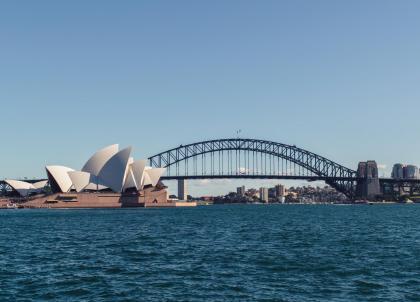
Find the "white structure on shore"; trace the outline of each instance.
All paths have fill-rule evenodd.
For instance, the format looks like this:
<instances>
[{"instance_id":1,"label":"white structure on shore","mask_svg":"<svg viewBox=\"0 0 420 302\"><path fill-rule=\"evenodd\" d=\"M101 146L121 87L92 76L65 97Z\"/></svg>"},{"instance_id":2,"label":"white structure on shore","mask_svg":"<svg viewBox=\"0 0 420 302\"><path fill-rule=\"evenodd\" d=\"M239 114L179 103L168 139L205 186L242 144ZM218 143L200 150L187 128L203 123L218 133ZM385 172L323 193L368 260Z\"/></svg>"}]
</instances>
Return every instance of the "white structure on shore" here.
<instances>
[{"instance_id":1,"label":"white structure on shore","mask_svg":"<svg viewBox=\"0 0 420 302\"><path fill-rule=\"evenodd\" d=\"M91 191L110 190L117 193L120 193L130 189L140 191L146 186L151 186L155 187L166 170L165 168L155 168L147 167L147 160L135 160L130 156L132 150L131 146L120 151L118 145L114 144L97 151L85 164L80 171L76 171L68 167L55 165L46 166L46 170L48 179L52 192L59 193L64 193L72 191L81 192L87 190ZM27 196L34 193L41 192L45 186L47 181L33 184L26 182L14 180L6 180L9 186L22 196Z\"/></svg>"},{"instance_id":2,"label":"white structure on shore","mask_svg":"<svg viewBox=\"0 0 420 302\"><path fill-rule=\"evenodd\" d=\"M40 181L35 183L31 183L23 181L6 179L5 182L21 196L27 196L33 194L41 193L46 185L48 181Z\"/></svg>"},{"instance_id":3,"label":"white structure on shore","mask_svg":"<svg viewBox=\"0 0 420 302\"><path fill-rule=\"evenodd\" d=\"M53 165L51 166L46 166L46 170L50 185L52 190L55 191L68 192L71 188L73 184L71 178L70 178L68 173L74 171L73 169L63 166Z\"/></svg>"}]
</instances>

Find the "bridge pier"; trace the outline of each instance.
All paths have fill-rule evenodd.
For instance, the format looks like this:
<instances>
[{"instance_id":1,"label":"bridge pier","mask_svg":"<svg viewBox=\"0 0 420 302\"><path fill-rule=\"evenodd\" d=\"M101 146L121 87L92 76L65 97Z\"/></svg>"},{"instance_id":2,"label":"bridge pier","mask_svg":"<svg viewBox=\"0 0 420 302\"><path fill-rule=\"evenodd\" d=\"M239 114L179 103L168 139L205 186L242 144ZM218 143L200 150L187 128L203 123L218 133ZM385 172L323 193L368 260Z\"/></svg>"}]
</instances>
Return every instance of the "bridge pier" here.
<instances>
[{"instance_id":1,"label":"bridge pier","mask_svg":"<svg viewBox=\"0 0 420 302\"><path fill-rule=\"evenodd\" d=\"M178 179L178 199L181 200L187 200L188 198L188 193L187 180L185 179Z\"/></svg>"},{"instance_id":2,"label":"bridge pier","mask_svg":"<svg viewBox=\"0 0 420 302\"><path fill-rule=\"evenodd\" d=\"M368 161L366 162L360 162L358 166L357 175L361 180L357 180L356 193L357 198L372 200L376 200L381 193L380 183L379 180L378 169L376 161Z\"/></svg>"}]
</instances>

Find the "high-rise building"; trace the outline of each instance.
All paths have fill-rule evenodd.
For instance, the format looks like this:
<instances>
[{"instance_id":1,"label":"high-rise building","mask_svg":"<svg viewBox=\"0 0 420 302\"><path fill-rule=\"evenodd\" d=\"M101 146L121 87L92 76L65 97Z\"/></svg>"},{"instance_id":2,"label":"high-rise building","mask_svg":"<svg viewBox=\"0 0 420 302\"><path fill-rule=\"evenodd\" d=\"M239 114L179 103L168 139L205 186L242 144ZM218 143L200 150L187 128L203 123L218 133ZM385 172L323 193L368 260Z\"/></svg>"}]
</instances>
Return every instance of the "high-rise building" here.
<instances>
[{"instance_id":1,"label":"high-rise building","mask_svg":"<svg viewBox=\"0 0 420 302\"><path fill-rule=\"evenodd\" d=\"M404 178L404 165L399 163L393 166L392 175L391 177L394 179L400 179Z\"/></svg>"},{"instance_id":2,"label":"high-rise building","mask_svg":"<svg viewBox=\"0 0 420 302\"><path fill-rule=\"evenodd\" d=\"M184 179L179 179L178 182L178 199L181 200L187 200L188 198L188 194L187 181Z\"/></svg>"},{"instance_id":3,"label":"high-rise building","mask_svg":"<svg viewBox=\"0 0 420 302\"><path fill-rule=\"evenodd\" d=\"M275 186L275 197L278 202L284 203L285 201L285 196L286 194L284 185L279 184Z\"/></svg>"},{"instance_id":4,"label":"high-rise building","mask_svg":"<svg viewBox=\"0 0 420 302\"><path fill-rule=\"evenodd\" d=\"M237 187L237 194L242 197L246 196L245 195L245 186L240 186L242 187Z\"/></svg>"},{"instance_id":5,"label":"high-rise building","mask_svg":"<svg viewBox=\"0 0 420 302\"><path fill-rule=\"evenodd\" d=\"M415 179L419 178L419 170L417 166L413 165L408 165L403 168L403 174L405 179Z\"/></svg>"},{"instance_id":6,"label":"high-rise building","mask_svg":"<svg viewBox=\"0 0 420 302\"><path fill-rule=\"evenodd\" d=\"M260 200L263 202L268 203L269 199L268 188L261 187L260 190Z\"/></svg>"},{"instance_id":7,"label":"high-rise building","mask_svg":"<svg viewBox=\"0 0 420 302\"><path fill-rule=\"evenodd\" d=\"M414 165L405 165L400 163L393 165L393 168L391 176L394 179L418 179L420 176L418 167Z\"/></svg>"},{"instance_id":8,"label":"high-rise building","mask_svg":"<svg viewBox=\"0 0 420 302\"><path fill-rule=\"evenodd\" d=\"M284 197L285 195L285 187L283 185L279 184L275 186L275 190L276 196L277 198Z\"/></svg>"}]
</instances>

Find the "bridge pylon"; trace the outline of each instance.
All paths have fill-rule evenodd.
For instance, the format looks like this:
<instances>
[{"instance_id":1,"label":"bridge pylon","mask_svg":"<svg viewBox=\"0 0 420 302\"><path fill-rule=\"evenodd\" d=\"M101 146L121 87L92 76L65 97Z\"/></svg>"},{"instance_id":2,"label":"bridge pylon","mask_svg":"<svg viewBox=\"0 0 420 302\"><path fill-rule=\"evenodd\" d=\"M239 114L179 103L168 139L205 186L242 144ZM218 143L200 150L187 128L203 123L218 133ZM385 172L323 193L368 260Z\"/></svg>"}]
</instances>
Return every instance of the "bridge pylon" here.
<instances>
[{"instance_id":1,"label":"bridge pylon","mask_svg":"<svg viewBox=\"0 0 420 302\"><path fill-rule=\"evenodd\" d=\"M377 199L379 195L381 195L380 183L379 179L377 163L373 159L365 162L360 162L358 165L357 175L359 179L358 178L356 189L356 197L364 199L373 200Z\"/></svg>"},{"instance_id":2,"label":"bridge pylon","mask_svg":"<svg viewBox=\"0 0 420 302\"><path fill-rule=\"evenodd\" d=\"M181 200L187 200L188 198L188 191L187 180L183 178L179 179L178 180L178 199Z\"/></svg>"}]
</instances>

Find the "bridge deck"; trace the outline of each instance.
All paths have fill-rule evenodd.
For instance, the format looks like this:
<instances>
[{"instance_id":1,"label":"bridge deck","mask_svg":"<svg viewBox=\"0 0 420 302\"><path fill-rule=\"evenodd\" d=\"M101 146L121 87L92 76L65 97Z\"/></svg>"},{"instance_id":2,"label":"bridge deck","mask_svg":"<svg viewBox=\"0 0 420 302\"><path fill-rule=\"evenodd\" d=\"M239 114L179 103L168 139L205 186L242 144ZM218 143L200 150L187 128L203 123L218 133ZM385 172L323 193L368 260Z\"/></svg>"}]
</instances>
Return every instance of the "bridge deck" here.
<instances>
[{"instance_id":1,"label":"bridge deck","mask_svg":"<svg viewBox=\"0 0 420 302\"><path fill-rule=\"evenodd\" d=\"M308 176L286 175L242 175L194 175L172 176L164 176L160 178L163 180L192 179L190 180L197 179L273 179L294 180L320 181L325 181L333 178L330 177L314 176ZM337 177L333 180L342 181L356 181L360 178L348 177Z\"/></svg>"}]
</instances>

